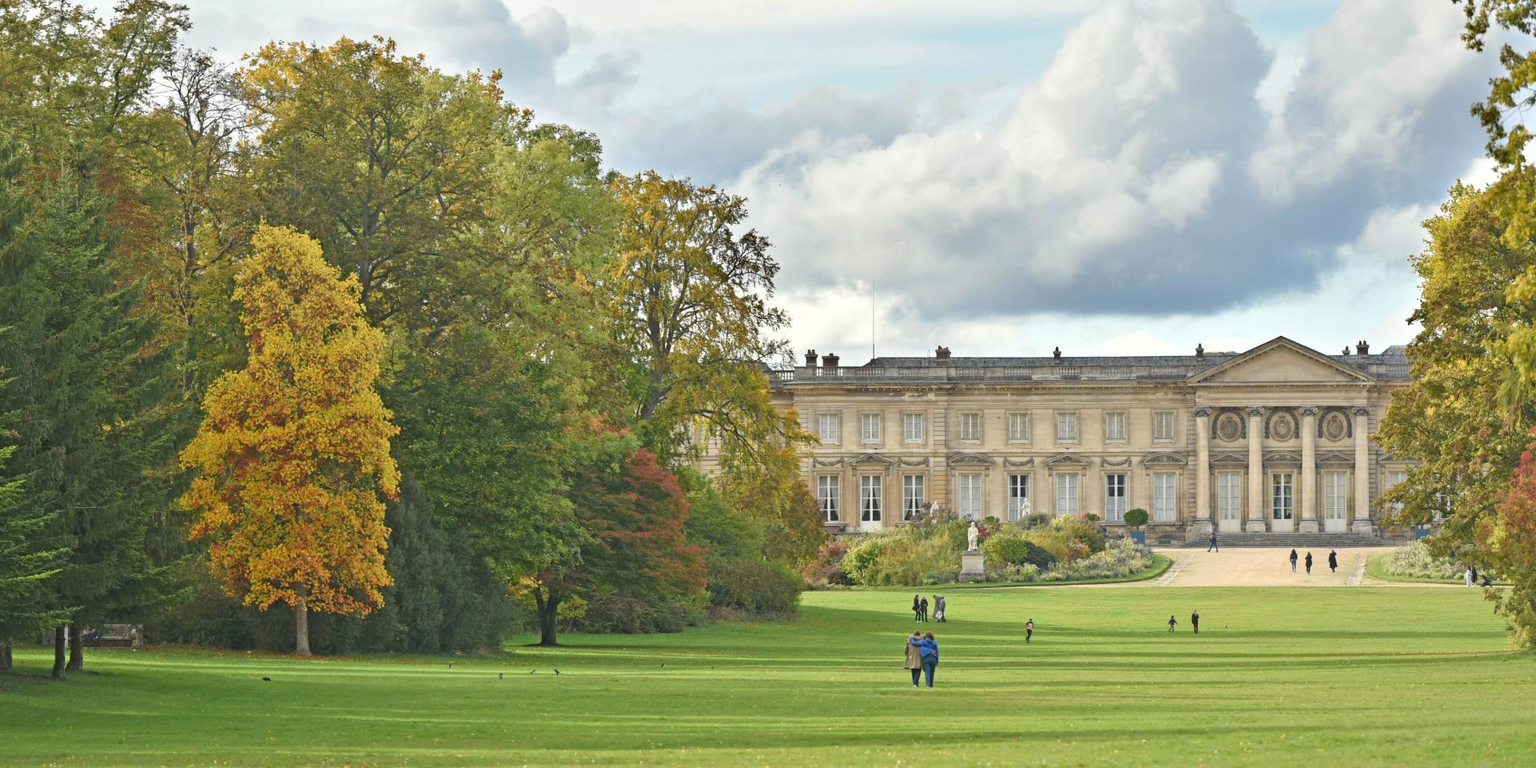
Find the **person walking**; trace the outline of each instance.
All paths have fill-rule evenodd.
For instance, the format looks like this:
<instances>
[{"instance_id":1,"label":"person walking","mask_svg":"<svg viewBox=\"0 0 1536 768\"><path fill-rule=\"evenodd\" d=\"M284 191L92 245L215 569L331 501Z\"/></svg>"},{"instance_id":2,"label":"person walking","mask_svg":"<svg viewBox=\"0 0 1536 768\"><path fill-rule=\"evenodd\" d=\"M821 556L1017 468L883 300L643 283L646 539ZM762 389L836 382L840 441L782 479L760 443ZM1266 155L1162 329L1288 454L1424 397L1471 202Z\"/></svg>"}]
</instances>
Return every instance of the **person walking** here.
<instances>
[{"instance_id":1,"label":"person walking","mask_svg":"<svg viewBox=\"0 0 1536 768\"><path fill-rule=\"evenodd\" d=\"M1328 563L1331 572L1336 572L1338 561L1336 550L1331 550L1328 557Z\"/></svg>"},{"instance_id":2,"label":"person walking","mask_svg":"<svg viewBox=\"0 0 1536 768\"><path fill-rule=\"evenodd\" d=\"M925 597L921 599L919 613L920 617L920 621L927 622L929 619L929 612L930 604L927 598Z\"/></svg>"},{"instance_id":3,"label":"person walking","mask_svg":"<svg viewBox=\"0 0 1536 768\"><path fill-rule=\"evenodd\" d=\"M936 607L934 619L941 623L947 622L947 599L940 595L934 595L934 602Z\"/></svg>"},{"instance_id":4,"label":"person walking","mask_svg":"<svg viewBox=\"0 0 1536 768\"><path fill-rule=\"evenodd\" d=\"M926 681L927 687L932 688L939 658L939 648L932 632L926 632L919 645L921 653L921 661Z\"/></svg>"},{"instance_id":5,"label":"person walking","mask_svg":"<svg viewBox=\"0 0 1536 768\"><path fill-rule=\"evenodd\" d=\"M1175 631L1176 623L1176 618L1171 614L1168 623L1168 629L1169 633L1173 633Z\"/></svg>"},{"instance_id":6,"label":"person walking","mask_svg":"<svg viewBox=\"0 0 1536 768\"><path fill-rule=\"evenodd\" d=\"M1213 530L1209 538L1208 552L1214 551L1219 552L1219 548L1217 532Z\"/></svg>"},{"instance_id":7,"label":"person walking","mask_svg":"<svg viewBox=\"0 0 1536 768\"><path fill-rule=\"evenodd\" d=\"M1472 575L1472 570L1469 568L1464 571L1464 576L1465 586L1470 587L1474 586L1474 583Z\"/></svg>"},{"instance_id":8,"label":"person walking","mask_svg":"<svg viewBox=\"0 0 1536 768\"><path fill-rule=\"evenodd\" d=\"M1031 642L1034 629L1034 623L1031 617L1026 623L1025 627L1026 631L1026 645Z\"/></svg>"},{"instance_id":9,"label":"person walking","mask_svg":"<svg viewBox=\"0 0 1536 768\"><path fill-rule=\"evenodd\" d=\"M920 630L915 630L905 644L905 668L911 672L912 686L918 688L923 666L920 644L922 639Z\"/></svg>"},{"instance_id":10,"label":"person walking","mask_svg":"<svg viewBox=\"0 0 1536 768\"><path fill-rule=\"evenodd\" d=\"M921 611L921 604L919 595L914 594L912 608L915 622L921 622L923 619Z\"/></svg>"},{"instance_id":11,"label":"person walking","mask_svg":"<svg viewBox=\"0 0 1536 768\"><path fill-rule=\"evenodd\" d=\"M1479 577L1479 573L1475 565L1470 568L1472 580L1475 585L1478 581Z\"/></svg>"},{"instance_id":12,"label":"person walking","mask_svg":"<svg viewBox=\"0 0 1536 768\"><path fill-rule=\"evenodd\" d=\"M1297 570L1298 555L1296 549L1291 549L1289 556L1289 563L1294 574Z\"/></svg>"},{"instance_id":13,"label":"person walking","mask_svg":"<svg viewBox=\"0 0 1536 768\"><path fill-rule=\"evenodd\" d=\"M1199 616L1197 608L1196 610L1192 612L1191 619L1191 623L1194 634L1199 634Z\"/></svg>"},{"instance_id":14,"label":"person walking","mask_svg":"<svg viewBox=\"0 0 1536 768\"><path fill-rule=\"evenodd\" d=\"M1313 562L1313 557L1312 553L1308 552L1305 558L1305 564L1306 572L1309 576L1312 570Z\"/></svg>"}]
</instances>

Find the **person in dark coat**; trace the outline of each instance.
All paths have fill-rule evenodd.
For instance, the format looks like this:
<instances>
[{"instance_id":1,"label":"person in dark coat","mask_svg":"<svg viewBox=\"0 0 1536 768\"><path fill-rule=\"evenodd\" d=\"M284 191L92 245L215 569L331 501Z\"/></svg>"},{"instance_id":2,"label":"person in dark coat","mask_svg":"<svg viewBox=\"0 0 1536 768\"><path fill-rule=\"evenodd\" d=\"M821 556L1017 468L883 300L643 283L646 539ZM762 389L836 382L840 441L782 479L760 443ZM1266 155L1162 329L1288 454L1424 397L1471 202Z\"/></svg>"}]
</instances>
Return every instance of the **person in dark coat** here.
<instances>
[{"instance_id":1,"label":"person in dark coat","mask_svg":"<svg viewBox=\"0 0 1536 768\"><path fill-rule=\"evenodd\" d=\"M1191 619L1191 623L1194 634L1199 634L1199 616L1197 608L1196 610L1192 612Z\"/></svg>"},{"instance_id":2,"label":"person in dark coat","mask_svg":"<svg viewBox=\"0 0 1536 768\"><path fill-rule=\"evenodd\" d=\"M1478 569L1474 566L1470 567L1471 574L1471 578L1474 583L1477 583L1479 579L1479 574Z\"/></svg>"},{"instance_id":3,"label":"person in dark coat","mask_svg":"<svg viewBox=\"0 0 1536 768\"><path fill-rule=\"evenodd\" d=\"M1173 633L1175 631L1176 623L1176 618L1171 614L1168 623L1168 629L1169 633Z\"/></svg>"},{"instance_id":4,"label":"person in dark coat","mask_svg":"<svg viewBox=\"0 0 1536 768\"><path fill-rule=\"evenodd\" d=\"M1026 629L1026 643L1028 644L1031 642L1034 629L1034 623L1031 617L1026 623L1025 627Z\"/></svg>"},{"instance_id":5,"label":"person in dark coat","mask_svg":"<svg viewBox=\"0 0 1536 768\"><path fill-rule=\"evenodd\" d=\"M1313 565L1313 557L1310 552L1306 554L1305 563L1306 572L1309 576Z\"/></svg>"},{"instance_id":6,"label":"person in dark coat","mask_svg":"<svg viewBox=\"0 0 1536 768\"><path fill-rule=\"evenodd\" d=\"M1329 567L1331 572L1336 572L1338 564L1337 554L1336 551L1330 551L1328 558Z\"/></svg>"},{"instance_id":7,"label":"person in dark coat","mask_svg":"<svg viewBox=\"0 0 1536 768\"><path fill-rule=\"evenodd\" d=\"M922 612L922 608L919 596L915 594L913 600L912 608L914 615L914 621L919 622L923 621Z\"/></svg>"},{"instance_id":8,"label":"person in dark coat","mask_svg":"<svg viewBox=\"0 0 1536 768\"><path fill-rule=\"evenodd\" d=\"M1217 532L1213 530L1210 536L1209 541L1208 552L1214 551L1219 552L1219 548Z\"/></svg>"},{"instance_id":9,"label":"person in dark coat","mask_svg":"<svg viewBox=\"0 0 1536 768\"><path fill-rule=\"evenodd\" d=\"M921 621L926 622L929 620L929 609L930 605L927 598L922 598L920 604L920 609L919 613Z\"/></svg>"},{"instance_id":10,"label":"person in dark coat","mask_svg":"<svg viewBox=\"0 0 1536 768\"><path fill-rule=\"evenodd\" d=\"M1292 549L1289 556L1289 560L1293 573L1295 573L1297 569L1298 555L1295 549Z\"/></svg>"}]
</instances>

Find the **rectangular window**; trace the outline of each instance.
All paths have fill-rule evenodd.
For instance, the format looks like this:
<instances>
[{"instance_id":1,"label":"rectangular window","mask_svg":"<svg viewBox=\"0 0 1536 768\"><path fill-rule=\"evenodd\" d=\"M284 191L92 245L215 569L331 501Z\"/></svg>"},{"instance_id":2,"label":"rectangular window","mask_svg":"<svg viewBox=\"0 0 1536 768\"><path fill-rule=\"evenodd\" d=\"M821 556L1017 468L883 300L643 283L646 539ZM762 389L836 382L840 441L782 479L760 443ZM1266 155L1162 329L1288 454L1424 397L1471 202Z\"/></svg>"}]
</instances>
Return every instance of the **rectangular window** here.
<instances>
[{"instance_id":1,"label":"rectangular window","mask_svg":"<svg viewBox=\"0 0 1536 768\"><path fill-rule=\"evenodd\" d=\"M1061 474L1055 476L1056 494L1056 516L1076 515L1079 510L1079 474Z\"/></svg>"},{"instance_id":2,"label":"rectangular window","mask_svg":"<svg viewBox=\"0 0 1536 768\"><path fill-rule=\"evenodd\" d=\"M1240 473L1232 472L1223 472L1217 474L1217 503L1218 519L1228 522L1229 526L1235 525L1240 520L1242 491L1241 477Z\"/></svg>"},{"instance_id":3,"label":"rectangular window","mask_svg":"<svg viewBox=\"0 0 1536 768\"><path fill-rule=\"evenodd\" d=\"M1347 474L1343 472L1325 472L1322 477L1323 481L1323 515L1325 520L1340 522L1345 521L1347 506Z\"/></svg>"},{"instance_id":4,"label":"rectangular window","mask_svg":"<svg viewBox=\"0 0 1536 768\"><path fill-rule=\"evenodd\" d=\"M1275 473L1272 477L1272 520L1292 520L1294 515L1294 490L1292 473Z\"/></svg>"},{"instance_id":5,"label":"rectangular window","mask_svg":"<svg viewBox=\"0 0 1536 768\"><path fill-rule=\"evenodd\" d=\"M903 439L907 442L921 442L924 438L924 421L922 413L908 413L903 415Z\"/></svg>"},{"instance_id":6,"label":"rectangular window","mask_svg":"<svg viewBox=\"0 0 1536 768\"><path fill-rule=\"evenodd\" d=\"M878 522L882 520L882 478L878 476L864 476L860 477L861 485L861 521L866 522Z\"/></svg>"},{"instance_id":7,"label":"rectangular window","mask_svg":"<svg viewBox=\"0 0 1536 768\"><path fill-rule=\"evenodd\" d=\"M963 474L958 476L957 499L958 513L961 518L976 520L981 519L981 506L982 476L978 474Z\"/></svg>"},{"instance_id":8,"label":"rectangular window","mask_svg":"<svg viewBox=\"0 0 1536 768\"><path fill-rule=\"evenodd\" d=\"M1152 519L1156 521L1172 522L1176 520L1176 475L1172 473L1154 473L1152 477L1153 483L1153 510Z\"/></svg>"},{"instance_id":9,"label":"rectangular window","mask_svg":"<svg viewBox=\"0 0 1536 768\"><path fill-rule=\"evenodd\" d=\"M818 418L819 431L818 435L822 444L835 444L839 443L840 415L833 413L828 414L820 414Z\"/></svg>"},{"instance_id":10,"label":"rectangular window","mask_svg":"<svg viewBox=\"0 0 1536 768\"><path fill-rule=\"evenodd\" d=\"M1105 439L1109 441L1124 441L1126 437L1126 414L1122 412L1105 412Z\"/></svg>"},{"instance_id":11,"label":"rectangular window","mask_svg":"<svg viewBox=\"0 0 1536 768\"><path fill-rule=\"evenodd\" d=\"M1126 483L1126 475L1122 473L1105 474L1104 518L1106 522L1122 522L1127 508Z\"/></svg>"},{"instance_id":12,"label":"rectangular window","mask_svg":"<svg viewBox=\"0 0 1536 768\"><path fill-rule=\"evenodd\" d=\"M924 475L905 475L903 479L903 520L911 521L922 518L923 506L926 501L926 479Z\"/></svg>"},{"instance_id":13,"label":"rectangular window","mask_svg":"<svg viewBox=\"0 0 1536 768\"><path fill-rule=\"evenodd\" d=\"M1386 489L1389 490L1397 485L1406 481L1406 471L1388 471L1386 478ZM1390 507L1394 513L1401 513L1403 509L1403 502L1393 502Z\"/></svg>"},{"instance_id":14,"label":"rectangular window","mask_svg":"<svg viewBox=\"0 0 1536 768\"><path fill-rule=\"evenodd\" d=\"M1029 476L1024 474L1009 475L1008 484L1009 491L1008 514L1010 520L1018 520L1029 514L1028 500L1029 496Z\"/></svg>"},{"instance_id":15,"label":"rectangular window","mask_svg":"<svg viewBox=\"0 0 1536 768\"><path fill-rule=\"evenodd\" d=\"M840 521L840 478L836 476L818 476L817 481L817 494L824 521L834 523Z\"/></svg>"},{"instance_id":16,"label":"rectangular window","mask_svg":"<svg viewBox=\"0 0 1536 768\"><path fill-rule=\"evenodd\" d=\"M881 418L880 414L861 414L861 440L866 443L879 442L881 433Z\"/></svg>"},{"instance_id":17,"label":"rectangular window","mask_svg":"<svg viewBox=\"0 0 1536 768\"><path fill-rule=\"evenodd\" d=\"M1030 437L1029 413L1009 413L1008 418L1008 440L1019 442L1028 442Z\"/></svg>"},{"instance_id":18,"label":"rectangular window","mask_svg":"<svg viewBox=\"0 0 1536 768\"><path fill-rule=\"evenodd\" d=\"M1175 414L1171 412L1155 412L1153 416L1153 436L1154 440L1170 441L1174 439L1175 427Z\"/></svg>"},{"instance_id":19,"label":"rectangular window","mask_svg":"<svg viewBox=\"0 0 1536 768\"><path fill-rule=\"evenodd\" d=\"M1078 435L1077 412L1056 413L1056 438L1058 442L1068 442L1077 441Z\"/></svg>"},{"instance_id":20,"label":"rectangular window","mask_svg":"<svg viewBox=\"0 0 1536 768\"><path fill-rule=\"evenodd\" d=\"M959 429L958 439L968 441L979 441L981 437L981 413L960 413L959 418Z\"/></svg>"}]
</instances>

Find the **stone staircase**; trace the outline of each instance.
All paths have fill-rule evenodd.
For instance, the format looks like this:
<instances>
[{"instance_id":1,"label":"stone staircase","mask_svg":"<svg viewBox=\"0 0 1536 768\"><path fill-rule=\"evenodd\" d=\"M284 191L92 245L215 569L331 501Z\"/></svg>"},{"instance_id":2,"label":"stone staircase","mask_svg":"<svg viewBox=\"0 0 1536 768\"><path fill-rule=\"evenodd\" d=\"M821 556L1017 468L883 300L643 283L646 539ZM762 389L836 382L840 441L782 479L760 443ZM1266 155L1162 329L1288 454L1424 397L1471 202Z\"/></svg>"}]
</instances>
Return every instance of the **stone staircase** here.
<instances>
[{"instance_id":1,"label":"stone staircase","mask_svg":"<svg viewBox=\"0 0 1536 768\"><path fill-rule=\"evenodd\" d=\"M1374 535L1358 533L1243 533L1219 533L1217 542L1221 548L1231 547L1236 548L1245 547L1329 549L1382 546L1388 544ZM1184 548L1205 548L1209 546L1209 540L1203 538L1183 543Z\"/></svg>"}]
</instances>

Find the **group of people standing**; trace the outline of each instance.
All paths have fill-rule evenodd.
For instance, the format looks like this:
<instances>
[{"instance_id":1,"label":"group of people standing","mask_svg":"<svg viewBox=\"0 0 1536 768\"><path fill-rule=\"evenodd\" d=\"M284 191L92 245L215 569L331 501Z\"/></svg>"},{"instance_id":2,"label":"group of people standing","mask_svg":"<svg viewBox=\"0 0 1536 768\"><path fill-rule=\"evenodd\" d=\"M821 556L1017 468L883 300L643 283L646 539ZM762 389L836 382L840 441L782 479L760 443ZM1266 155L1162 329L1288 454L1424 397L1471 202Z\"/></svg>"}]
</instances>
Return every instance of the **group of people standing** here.
<instances>
[{"instance_id":1,"label":"group of people standing","mask_svg":"<svg viewBox=\"0 0 1536 768\"><path fill-rule=\"evenodd\" d=\"M1331 550L1328 556L1328 566L1331 572L1336 572L1338 565L1338 561L1337 552ZM1297 572L1298 562L1298 550L1292 549L1289 554L1289 561L1291 569L1293 573ZM1312 553L1309 551L1306 555L1304 560L1306 573L1310 575L1313 567L1314 561Z\"/></svg>"},{"instance_id":2,"label":"group of people standing","mask_svg":"<svg viewBox=\"0 0 1536 768\"><path fill-rule=\"evenodd\" d=\"M1470 587L1477 586L1481 577L1481 586L1486 587L1494 586L1491 576L1485 572L1480 575L1478 569L1474 566L1470 566L1464 571L1463 575L1465 586Z\"/></svg>"},{"instance_id":3,"label":"group of people standing","mask_svg":"<svg viewBox=\"0 0 1536 768\"><path fill-rule=\"evenodd\" d=\"M917 622L929 622L929 613L930 603L928 599L919 595L914 595L912 609ZM945 622L946 601L942 595L934 595L932 606L933 610L932 621Z\"/></svg>"}]
</instances>

